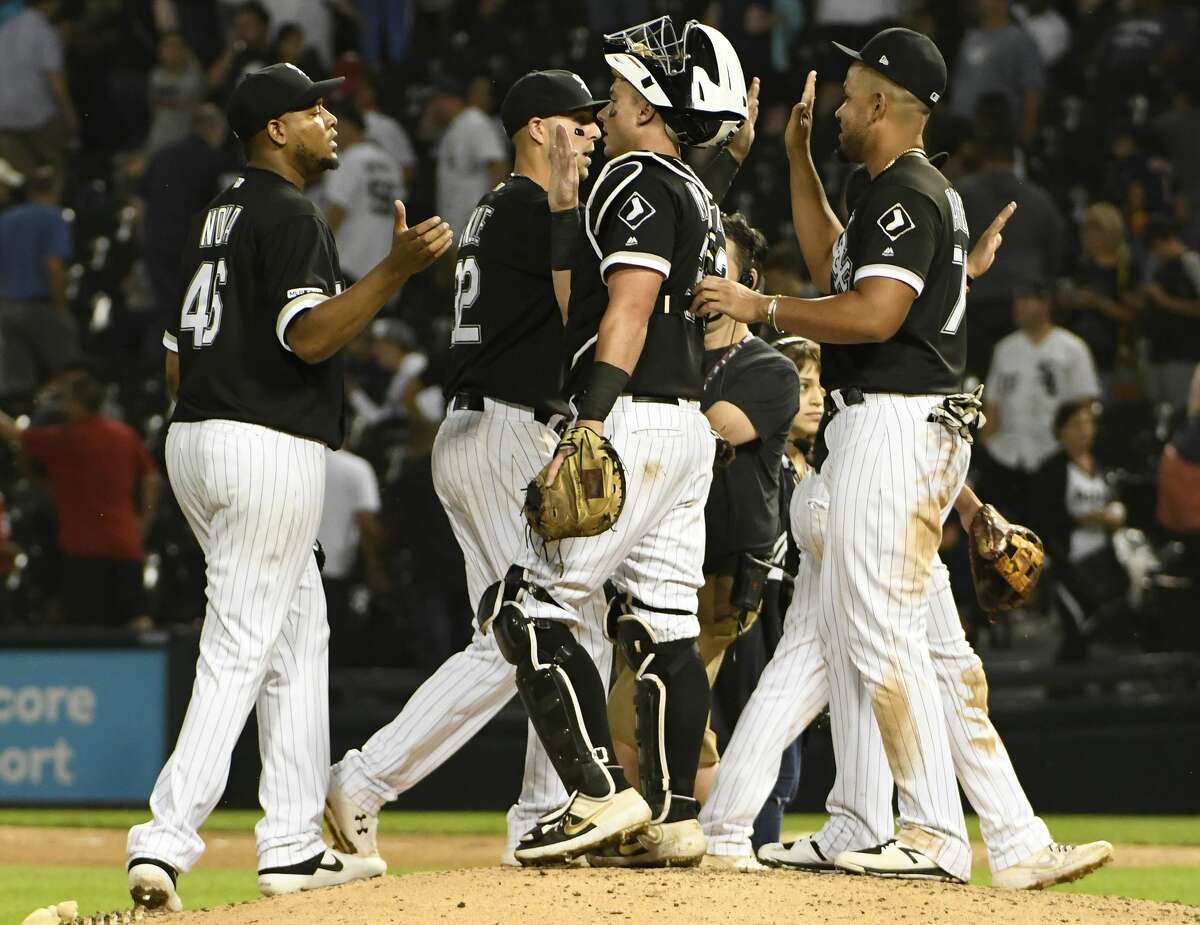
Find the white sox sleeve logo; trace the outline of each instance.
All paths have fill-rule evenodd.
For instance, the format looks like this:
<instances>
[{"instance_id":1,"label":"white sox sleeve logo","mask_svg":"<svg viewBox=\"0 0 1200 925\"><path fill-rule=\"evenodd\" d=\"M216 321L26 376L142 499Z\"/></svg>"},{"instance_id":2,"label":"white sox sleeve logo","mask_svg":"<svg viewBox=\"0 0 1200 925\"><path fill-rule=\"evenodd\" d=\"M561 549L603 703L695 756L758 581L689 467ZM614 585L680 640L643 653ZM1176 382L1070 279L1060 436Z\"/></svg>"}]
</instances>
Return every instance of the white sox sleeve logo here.
<instances>
[{"instance_id":1,"label":"white sox sleeve logo","mask_svg":"<svg viewBox=\"0 0 1200 925\"><path fill-rule=\"evenodd\" d=\"M636 229L651 216L655 214L655 210L639 193L633 192L619 210L618 215L625 224L632 229Z\"/></svg>"},{"instance_id":2,"label":"white sox sleeve logo","mask_svg":"<svg viewBox=\"0 0 1200 925\"><path fill-rule=\"evenodd\" d=\"M902 204L896 203L884 211L876 221L879 226L892 242L896 241L900 237L916 228L915 223Z\"/></svg>"}]
</instances>

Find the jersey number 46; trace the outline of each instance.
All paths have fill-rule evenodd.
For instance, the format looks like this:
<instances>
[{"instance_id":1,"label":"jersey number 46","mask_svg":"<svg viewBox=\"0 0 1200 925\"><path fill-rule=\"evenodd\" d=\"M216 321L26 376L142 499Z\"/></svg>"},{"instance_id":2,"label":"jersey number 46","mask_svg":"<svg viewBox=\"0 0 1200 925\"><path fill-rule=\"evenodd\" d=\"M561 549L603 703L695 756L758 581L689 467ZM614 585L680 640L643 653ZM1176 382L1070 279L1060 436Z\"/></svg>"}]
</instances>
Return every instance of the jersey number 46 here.
<instances>
[{"instance_id":1,"label":"jersey number 46","mask_svg":"<svg viewBox=\"0 0 1200 925\"><path fill-rule=\"evenodd\" d=\"M227 275L225 259L214 261L205 261L201 263L188 286L184 300L180 322L180 333L191 330L193 347L198 349L212 344L219 331L223 308L219 288L226 283Z\"/></svg>"}]
</instances>

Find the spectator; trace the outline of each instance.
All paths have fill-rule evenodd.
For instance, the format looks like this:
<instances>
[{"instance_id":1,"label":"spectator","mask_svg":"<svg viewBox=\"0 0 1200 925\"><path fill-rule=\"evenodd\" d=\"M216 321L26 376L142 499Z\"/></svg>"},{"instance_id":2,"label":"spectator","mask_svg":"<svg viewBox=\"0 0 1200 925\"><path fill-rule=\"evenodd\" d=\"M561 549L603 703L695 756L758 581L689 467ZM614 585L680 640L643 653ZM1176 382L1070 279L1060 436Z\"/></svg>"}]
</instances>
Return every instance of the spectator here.
<instances>
[{"instance_id":1,"label":"spectator","mask_svg":"<svg viewBox=\"0 0 1200 925\"><path fill-rule=\"evenodd\" d=\"M1088 397L1063 402L1055 412L1053 426L1060 449L1041 464L1032 483L1033 504L1030 519L1045 545L1055 569L1054 596L1063 631L1059 660L1079 660L1086 657L1088 638L1097 622L1100 609L1120 598L1128 585L1128 576L1116 558L1111 539L1112 532L1125 524L1127 510L1115 497L1093 454L1097 428L1094 404Z\"/></svg>"},{"instance_id":2,"label":"spectator","mask_svg":"<svg viewBox=\"0 0 1200 925\"><path fill-rule=\"evenodd\" d=\"M1007 99L1020 140L1027 145L1033 138L1037 127L1044 77L1041 55L1033 39L1020 25L1013 21L1008 0L976 0L978 26L968 29L960 47L952 75L951 111L963 118L973 119L983 97L990 93L1000 93Z\"/></svg>"},{"instance_id":3,"label":"spectator","mask_svg":"<svg viewBox=\"0 0 1200 925\"><path fill-rule=\"evenodd\" d=\"M341 269L353 280L361 278L387 254L391 246L395 212L394 201L403 197L404 185L398 163L367 137L364 118L355 107L344 104L334 109L338 122L339 169L330 173L322 186L328 223L336 238Z\"/></svg>"},{"instance_id":4,"label":"spectator","mask_svg":"<svg viewBox=\"0 0 1200 925\"><path fill-rule=\"evenodd\" d=\"M222 151L228 128L225 116L215 105L205 103L197 107L191 117L191 133L158 151L151 159L140 180L140 191L143 202L143 256L160 322L152 333L156 344L169 319L179 308L181 282L178 278L179 264L193 216L203 208L219 191L221 174L234 166Z\"/></svg>"},{"instance_id":5,"label":"spectator","mask_svg":"<svg viewBox=\"0 0 1200 925\"><path fill-rule=\"evenodd\" d=\"M27 175L40 164L51 164L62 174L69 144L78 135L79 123L65 77L63 44L51 22L58 9L58 0L29 0L25 7L0 24L0 156L19 172Z\"/></svg>"},{"instance_id":6,"label":"spectator","mask_svg":"<svg viewBox=\"0 0 1200 925\"><path fill-rule=\"evenodd\" d=\"M0 437L19 444L28 458L44 469L58 513L58 550L61 556L60 586L64 615L69 624L118 626L147 619L143 575L143 537L156 505L160 482L154 463L134 430L100 413L104 390L84 369L72 369L54 379L45 392L44 412L62 423L34 425L20 431L9 416L0 413Z\"/></svg>"},{"instance_id":7,"label":"spectator","mask_svg":"<svg viewBox=\"0 0 1200 925\"><path fill-rule=\"evenodd\" d=\"M375 82L369 75L363 74L358 81L353 97L354 106L363 114L367 137L396 160L402 171L404 184L397 198L404 199L406 189L413 181L416 171L417 157L409 135L399 122L379 109Z\"/></svg>"},{"instance_id":8,"label":"spectator","mask_svg":"<svg viewBox=\"0 0 1200 925\"><path fill-rule=\"evenodd\" d=\"M1172 108L1156 117L1152 122L1169 160L1177 198L1174 209L1176 214L1182 216L1185 223L1185 240L1192 246L1200 245L1200 72L1195 72L1174 95Z\"/></svg>"},{"instance_id":9,"label":"spectator","mask_svg":"<svg viewBox=\"0 0 1200 925\"><path fill-rule=\"evenodd\" d=\"M276 60L294 63L315 79L317 73L327 77L327 68L334 59L334 8L353 9L354 0L263 0L272 22L284 24L279 27L275 37L276 46L284 41L284 33L290 26L301 29L303 40L300 44L300 51L307 49L312 59L308 63L314 65L315 71L308 71L307 67L292 57L280 58Z\"/></svg>"},{"instance_id":10,"label":"spectator","mask_svg":"<svg viewBox=\"0 0 1200 925\"><path fill-rule=\"evenodd\" d=\"M236 7L228 40L224 50L209 67L207 77L209 89L219 103L224 103L242 76L249 72L263 68L272 63L272 49L270 43L270 14L258 0L247 0Z\"/></svg>"},{"instance_id":11,"label":"spectator","mask_svg":"<svg viewBox=\"0 0 1200 925\"><path fill-rule=\"evenodd\" d=\"M348 403L364 424L368 427L389 418L408 418L423 388L421 377L429 366L428 356L419 348L415 334L406 323L391 318L382 318L375 321L370 328L372 364L387 373L388 383L381 400L377 402L354 383L348 390ZM445 408L438 404L420 409L430 421L440 421Z\"/></svg>"},{"instance_id":12,"label":"spectator","mask_svg":"<svg viewBox=\"0 0 1200 925\"><path fill-rule=\"evenodd\" d=\"M1132 237L1139 240L1143 237L1150 215L1165 214L1172 204L1172 180L1169 162L1153 150L1158 142L1148 130L1128 123L1117 128L1112 137L1111 150L1103 196L1121 208Z\"/></svg>"},{"instance_id":13,"label":"spectator","mask_svg":"<svg viewBox=\"0 0 1200 925\"><path fill-rule=\"evenodd\" d=\"M1081 254L1078 267L1060 296L1060 304L1071 312L1070 328L1087 344L1099 373L1105 398L1111 397L1114 373L1120 346L1128 345L1130 325L1136 314L1127 301L1133 285L1131 253L1125 236L1125 226L1120 211L1111 203L1099 202L1088 206L1084 211L1080 230Z\"/></svg>"},{"instance_id":14,"label":"spectator","mask_svg":"<svg viewBox=\"0 0 1200 925\"><path fill-rule=\"evenodd\" d=\"M455 82L443 81L436 88L422 119L423 136L440 135L436 149L437 170L436 179L437 213L449 224L456 236L463 230L468 217L480 198L490 189L506 177L509 166L507 149L504 141L490 117L478 108L467 104L462 88Z\"/></svg>"},{"instance_id":15,"label":"spectator","mask_svg":"<svg viewBox=\"0 0 1200 925\"><path fill-rule=\"evenodd\" d=\"M151 73L149 87L152 121L145 148L148 156L185 136L191 131L193 109L207 96L207 86L201 70L192 53L178 32L167 32L160 37L158 48L158 64Z\"/></svg>"},{"instance_id":16,"label":"spectator","mask_svg":"<svg viewBox=\"0 0 1200 925\"><path fill-rule=\"evenodd\" d=\"M1093 362L1086 345L1079 337L1051 323L1051 299L1045 288L1032 287L1016 293L1013 309L1018 330L1001 340L994 353L984 394L987 422L981 434L985 452L981 461L983 481L979 494L991 500L1013 520L1026 520L1028 478L1055 450L1054 414L1062 402L1098 398L1099 386Z\"/></svg>"},{"instance_id":17,"label":"spectator","mask_svg":"<svg viewBox=\"0 0 1200 925\"><path fill-rule=\"evenodd\" d=\"M1192 562L1200 561L1194 554L1200 547L1200 366L1197 366L1192 378L1186 419L1164 451L1159 465L1158 482L1157 519L1160 525L1173 534L1183 537L1193 551Z\"/></svg>"},{"instance_id":18,"label":"spectator","mask_svg":"<svg viewBox=\"0 0 1200 925\"><path fill-rule=\"evenodd\" d=\"M763 261L763 272L766 291L792 297L813 298L820 294L809 277L798 245L793 236L770 246Z\"/></svg>"},{"instance_id":19,"label":"spectator","mask_svg":"<svg viewBox=\"0 0 1200 925\"><path fill-rule=\"evenodd\" d=\"M331 627L340 627L348 621L351 612L350 597L353 574L361 551L368 585L373 592L381 593L387 590L389 583L383 549L383 530L379 515L381 508L379 485L374 470L366 460L344 449L337 451L326 449L326 494L318 536L326 557L322 575Z\"/></svg>"},{"instance_id":20,"label":"spectator","mask_svg":"<svg viewBox=\"0 0 1200 925\"><path fill-rule=\"evenodd\" d=\"M977 122L980 127L974 142L981 164L978 170L956 182L965 207L972 246L1006 204L1014 200L1019 206L1004 230L1004 241L989 272L972 284L970 294L971 328L968 340L968 371L982 378L989 366L991 351L1000 338L1011 331L1013 297L1018 288L1058 278L1065 231L1061 214L1048 192L1031 180L1019 178L1014 165L1016 142L1010 111L1002 95L990 94L981 99Z\"/></svg>"},{"instance_id":21,"label":"spectator","mask_svg":"<svg viewBox=\"0 0 1200 925\"><path fill-rule=\"evenodd\" d=\"M1070 24L1058 9L1048 0L1025 0L1025 2L1014 6L1013 11L1020 24L1029 34L1037 46L1044 66L1049 69L1070 49L1072 36Z\"/></svg>"},{"instance_id":22,"label":"spectator","mask_svg":"<svg viewBox=\"0 0 1200 925\"><path fill-rule=\"evenodd\" d=\"M304 27L295 22L287 22L279 27L274 43L272 53L273 63L289 63L295 65L315 80L323 79L326 74L326 66L315 50L307 44L307 37Z\"/></svg>"},{"instance_id":23,"label":"spectator","mask_svg":"<svg viewBox=\"0 0 1200 925\"><path fill-rule=\"evenodd\" d=\"M76 325L67 308L67 266L72 257L71 231L60 204L61 182L53 167L41 166L29 178L27 201L0 214L0 396L31 395L75 358L77 350Z\"/></svg>"},{"instance_id":24,"label":"spectator","mask_svg":"<svg viewBox=\"0 0 1200 925\"><path fill-rule=\"evenodd\" d=\"M376 68L389 63L399 63L405 60L413 34L413 20L418 3L414 0L356 0L357 13L360 20L360 44L363 57L368 66Z\"/></svg>"},{"instance_id":25,"label":"spectator","mask_svg":"<svg viewBox=\"0 0 1200 925\"><path fill-rule=\"evenodd\" d=\"M1165 219L1155 219L1147 228L1146 239L1154 264L1152 279L1141 288L1142 313L1141 322L1149 347L1152 381L1152 396L1156 401L1171 404L1179 413L1186 409L1193 370L1200 359L1200 254L1185 245L1173 223Z\"/></svg>"}]
</instances>

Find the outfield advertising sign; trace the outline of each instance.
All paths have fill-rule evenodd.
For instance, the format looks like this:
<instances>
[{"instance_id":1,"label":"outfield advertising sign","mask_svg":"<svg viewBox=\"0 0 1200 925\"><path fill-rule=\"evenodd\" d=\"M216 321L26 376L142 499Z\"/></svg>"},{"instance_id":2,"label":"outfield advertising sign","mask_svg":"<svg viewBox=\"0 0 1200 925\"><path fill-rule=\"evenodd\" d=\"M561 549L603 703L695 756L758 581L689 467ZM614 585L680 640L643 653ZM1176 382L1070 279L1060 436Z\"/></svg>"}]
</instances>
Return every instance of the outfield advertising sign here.
<instances>
[{"instance_id":1,"label":"outfield advertising sign","mask_svg":"<svg viewBox=\"0 0 1200 925\"><path fill-rule=\"evenodd\" d=\"M146 802L164 757L167 693L167 655L165 650L119 649L26 649L0 651L0 803L45 803Z\"/></svg>"}]
</instances>

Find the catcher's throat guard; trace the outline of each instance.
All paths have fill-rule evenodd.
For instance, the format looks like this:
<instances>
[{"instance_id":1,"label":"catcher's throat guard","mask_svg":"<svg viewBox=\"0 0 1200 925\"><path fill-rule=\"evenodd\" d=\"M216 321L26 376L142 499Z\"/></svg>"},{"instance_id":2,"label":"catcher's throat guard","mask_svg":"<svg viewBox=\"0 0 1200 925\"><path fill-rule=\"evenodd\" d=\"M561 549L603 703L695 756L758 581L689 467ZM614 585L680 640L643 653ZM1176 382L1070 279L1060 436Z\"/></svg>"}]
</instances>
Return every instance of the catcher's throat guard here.
<instances>
[{"instance_id":1,"label":"catcher's throat guard","mask_svg":"<svg viewBox=\"0 0 1200 925\"><path fill-rule=\"evenodd\" d=\"M564 435L555 452L556 456L564 450L568 451L552 485L547 484L548 465L527 485L523 512L531 529L544 540L552 541L570 537L594 536L613 528L623 508L626 494L626 479L622 463L609 441L588 428L576 426Z\"/></svg>"}]
</instances>

